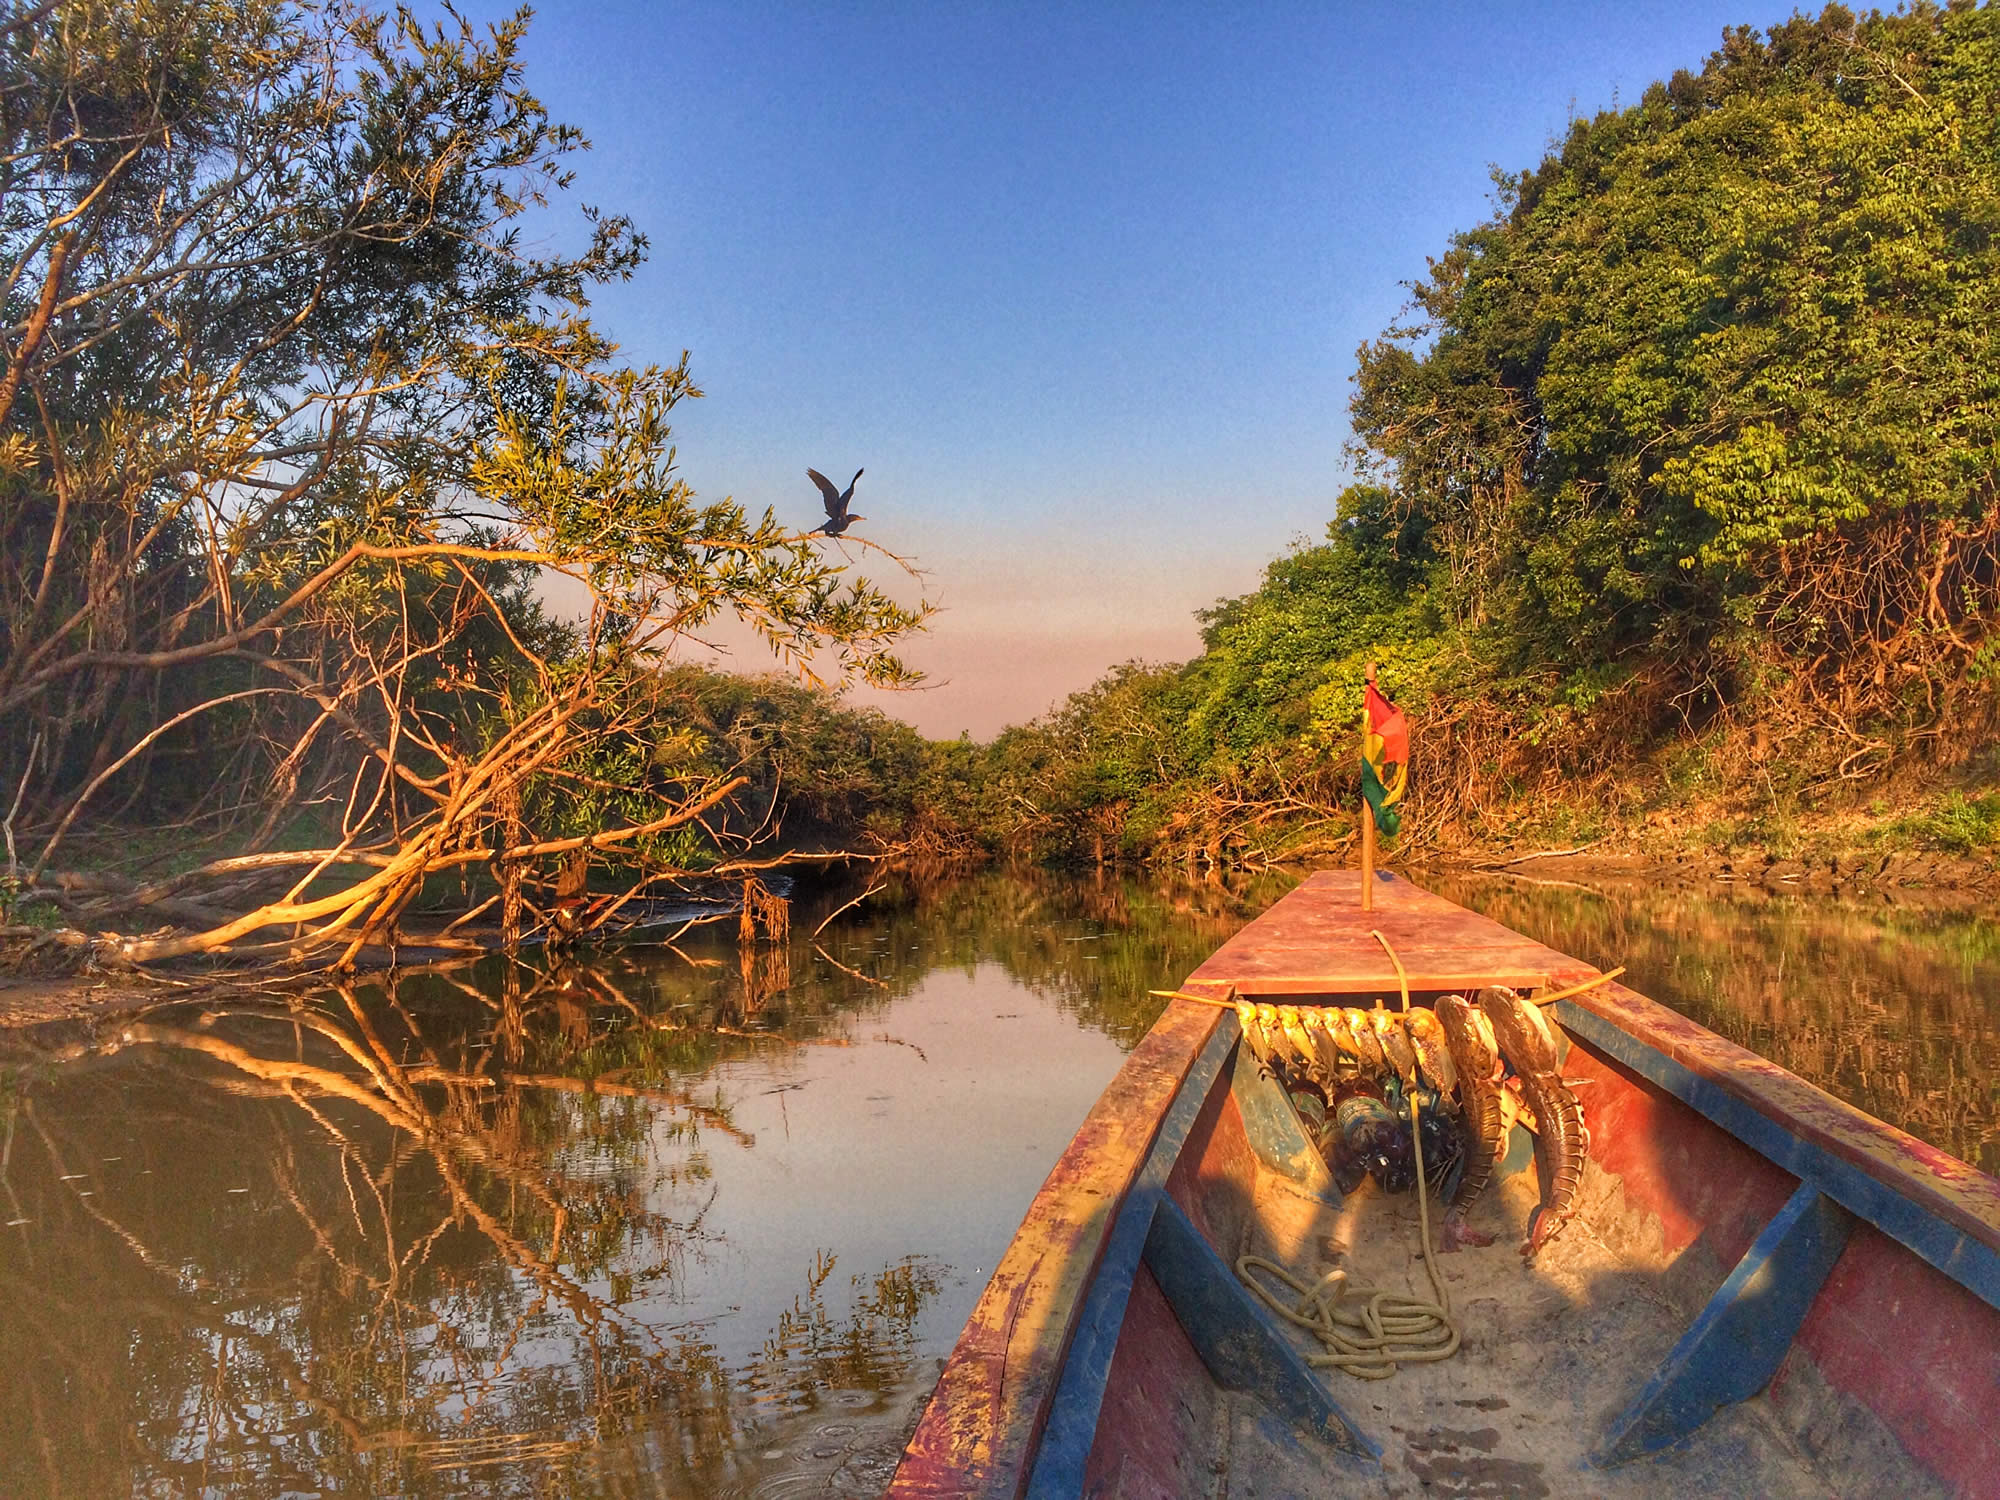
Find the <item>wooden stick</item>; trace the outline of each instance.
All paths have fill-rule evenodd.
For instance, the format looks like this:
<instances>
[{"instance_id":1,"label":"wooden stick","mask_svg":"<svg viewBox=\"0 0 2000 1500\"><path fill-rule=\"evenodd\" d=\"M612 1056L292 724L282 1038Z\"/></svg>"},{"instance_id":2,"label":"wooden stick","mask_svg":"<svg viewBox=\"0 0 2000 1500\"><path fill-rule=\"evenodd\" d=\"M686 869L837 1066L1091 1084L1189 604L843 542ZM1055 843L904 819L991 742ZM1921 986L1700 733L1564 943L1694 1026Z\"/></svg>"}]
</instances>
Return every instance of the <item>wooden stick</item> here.
<instances>
[{"instance_id":1,"label":"wooden stick","mask_svg":"<svg viewBox=\"0 0 2000 1500\"><path fill-rule=\"evenodd\" d=\"M1364 768L1361 813L1362 825L1361 884L1360 909L1365 912L1374 911L1374 884L1377 833L1372 806L1365 796L1365 781L1366 773ZM1363 763L1365 769L1368 736L1370 723L1364 694L1364 716L1362 740ZM1377 665L1371 661L1366 668L1366 682L1372 686L1376 679Z\"/></svg>"},{"instance_id":2,"label":"wooden stick","mask_svg":"<svg viewBox=\"0 0 2000 1500\"><path fill-rule=\"evenodd\" d=\"M1626 972L1626 966L1622 965L1593 978L1560 991L1545 995L1531 997L1533 1003L1539 1006L1545 1006L1587 991L1607 983Z\"/></svg>"},{"instance_id":3,"label":"wooden stick","mask_svg":"<svg viewBox=\"0 0 2000 1500\"><path fill-rule=\"evenodd\" d=\"M828 914L814 930L811 936L815 940L834 919L885 888L885 883L879 883L870 886L857 896Z\"/></svg>"},{"instance_id":4,"label":"wooden stick","mask_svg":"<svg viewBox=\"0 0 2000 1500\"><path fill-rule=\"evenodd\" d=\"M1148 995L1155 997L1186 1000L1215 1007L1233 1010L1236 1004L1234 1000L1221 999L1175 990L1149 990Z\"/></svg>"},{"instance_id":5,"label":"wooden stick","mask_svg":"<svg viewBox=\"0 0 2000 1500\"><path fill-rule=\"evenodd\" d=\"M1366 913L1374 910L1374 890L1377 832L1372 808L1364 796L1361 810L1362 828L1361 881L1361 896L1360 909Z\"/></svg>"}]
</instances>

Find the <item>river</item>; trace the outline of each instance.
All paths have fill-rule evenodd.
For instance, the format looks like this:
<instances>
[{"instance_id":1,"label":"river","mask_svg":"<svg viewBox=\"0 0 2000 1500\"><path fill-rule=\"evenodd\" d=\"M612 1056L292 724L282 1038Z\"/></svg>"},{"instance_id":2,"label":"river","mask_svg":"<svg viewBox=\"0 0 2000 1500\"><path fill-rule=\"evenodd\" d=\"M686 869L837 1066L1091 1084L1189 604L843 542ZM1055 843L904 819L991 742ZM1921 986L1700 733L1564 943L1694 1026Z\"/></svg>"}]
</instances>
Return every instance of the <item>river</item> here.
<instances>
[{"instance_id":1,"label":"river","mask_svg":"<svg viewBox=\"0 0 2000 1500\"><path fill-rule=\"evenodd\" d=\"M798 902L788 943L740 950L727 924L695 929L674 946L573 961L499 961L310 993L212 995L92 1027L73 1022L0 1040L0 1494L782 1495L879 1493L927 1387L1043 1175L1161 1002L1152 999L1291 885L1283 876L1207 885L993 873L945 883L895 882L808 937L849 891ZM1629 983L1988 1171L2000 1167L2000 925L1967 914L1638 886L1616 891L1460 877L1446 893L1595 963L1629 965Z\"/></svg>"}]
</instances>

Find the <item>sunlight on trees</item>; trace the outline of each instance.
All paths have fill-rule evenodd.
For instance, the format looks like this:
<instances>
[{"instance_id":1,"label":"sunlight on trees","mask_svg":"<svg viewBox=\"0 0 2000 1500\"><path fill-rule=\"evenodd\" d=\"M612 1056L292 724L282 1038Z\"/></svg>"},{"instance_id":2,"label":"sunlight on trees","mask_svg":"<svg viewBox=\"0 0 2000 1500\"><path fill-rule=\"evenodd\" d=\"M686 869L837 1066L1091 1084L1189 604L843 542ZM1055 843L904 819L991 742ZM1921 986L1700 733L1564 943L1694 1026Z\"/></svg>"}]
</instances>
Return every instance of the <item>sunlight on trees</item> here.
<instances>
[{"instance_id":1,"label":"sunlight on trees","mask_svg":"<svg viewBox=\"0 0 2000 1500\"><path fill-rule=\"evenodd\" d=\"M170 896L126 882L121 923L171 914L182 932L102 938L101 956L131 963L226 948L301 961L346 961L384 940L434 877L480 868L506 887L523 865L583 844L612 851L633 882L670 877L747 838L724 815L741 772L649 755L664 694L657 673L678 638L726 611L744 618L785 664L893 686L914 680L894 646L925 620L804 537L731 501L701 502L675 474L668 417L698 394L687 364L628 368L586 314L592 287L632 274L647 244L629 220L582 205L579 248L547 249L580 134L550 120L520 75L526 11L488 30L333 1L161 0L138 6L77 0L26 14L0 36L9 86L1 97L0 271L5 277L7 360L0 382L0 779L39 846L19 856L31 883L51 880L67 840L99 818L147 827L157 839L231 853L179 872ZM544 569L583 584L591 607L579 621L549 619L531 591Z\"/></svg>"}]
</instances>

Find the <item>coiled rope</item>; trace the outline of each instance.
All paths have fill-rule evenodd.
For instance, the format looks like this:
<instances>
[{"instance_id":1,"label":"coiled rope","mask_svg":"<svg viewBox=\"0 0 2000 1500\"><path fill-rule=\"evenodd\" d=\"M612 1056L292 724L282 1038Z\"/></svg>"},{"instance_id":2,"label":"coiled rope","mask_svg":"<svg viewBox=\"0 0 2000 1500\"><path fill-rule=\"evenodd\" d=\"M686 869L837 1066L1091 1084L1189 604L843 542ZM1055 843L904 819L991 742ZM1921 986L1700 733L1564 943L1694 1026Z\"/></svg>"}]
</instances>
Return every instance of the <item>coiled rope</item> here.
<instances>
[{"instance_id":1,"label":"coiled rope","mask_svg":"<svg viewBox=\"0 0 2000 1500\"><path fill-rule=\"evenodd\" d=\"M1309 1365L1335 1368L1362 1379L1388 1379L1397 1373L1401 1364L1435 1362L1450 1358L1460 1347L1462 1333L1452 1313L1449 1292L1433 1258L1420 1132L1420 1104L1411 1097L1412 1119L1424 1263L1435 1294L1435 1301L1382 1290L1352 1280L1345 1269L1335 1269L1310 1285L1268 1258L1246 1254L1237 1259L1236 1272L1248 1288L1282 1318L1311 1332L1325 1347L1325 1352L1306 1356ZM1257 1274L1272 1277L1293 1292L1297 1300L1288 1303Z\"/></svg>"},{"instance_id":2,"label":"coiled rope","mask_svg":"<svg viewBox=\"0 0 2000 1500\"><path fill-rule=\"evenodd\" d=\"M1282 1318L1313 1333L1326 1352L1306 1356L1309 1366L1338 1369L1361 1379L1388 1379L1404 1364L1437 1362L1451 1357L1460 1347L1462 1335L1451 1308L1449 1292L1433 1258L1428 1210L1428 1193L1421 1139L1420 1103L1414 1092L1409 1096L1419 1209L1422 1258L1436 1297L1434 1301L1383 1290L1352 1280L1345 1269L1336 1269L1309 1284L1266 1257L1246 1254L1236 1260L1237 1275L1254 1294ZM1408 983L1404 968L1385 937L1373 931L1398 973L1403 1010L1409 1010ZM1281 1282L1297 1299L1289 1304L1262 1279L1260 1272Z\"/></svg>"}]
</instances>

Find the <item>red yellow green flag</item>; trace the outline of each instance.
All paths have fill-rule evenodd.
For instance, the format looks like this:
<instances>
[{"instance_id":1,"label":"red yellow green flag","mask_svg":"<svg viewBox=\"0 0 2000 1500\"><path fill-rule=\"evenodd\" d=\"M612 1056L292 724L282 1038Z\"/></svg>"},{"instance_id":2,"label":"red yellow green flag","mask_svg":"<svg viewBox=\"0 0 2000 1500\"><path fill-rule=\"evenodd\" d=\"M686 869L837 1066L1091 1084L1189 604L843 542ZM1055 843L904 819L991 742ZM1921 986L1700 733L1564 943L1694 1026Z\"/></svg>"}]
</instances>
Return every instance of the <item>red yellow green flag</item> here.
<instances>
[{"instance_id":1,"label":"red yellow green flag","mask_svg":"<svg viewBox=\"0 0 2000 1500\"><path fill-rule=\"evenodd\" d=\"M1362 770L1362 789L1379 832L1394 836L1401 825L1397 809L1406 788L1409 737L1407 720L1402 710L1387 700L1370 681L1365 687Z\"/></svg>"}]
</instances>

